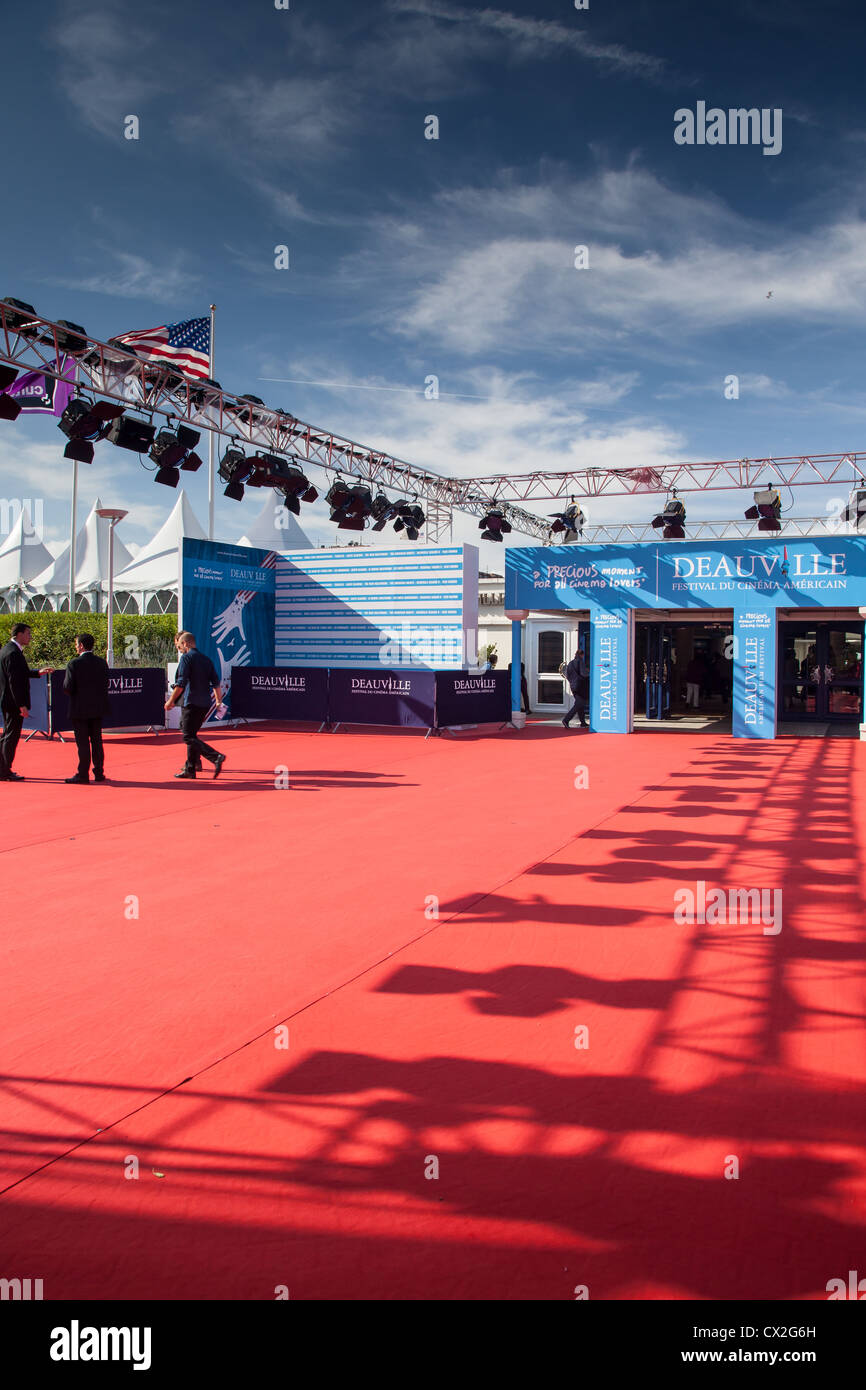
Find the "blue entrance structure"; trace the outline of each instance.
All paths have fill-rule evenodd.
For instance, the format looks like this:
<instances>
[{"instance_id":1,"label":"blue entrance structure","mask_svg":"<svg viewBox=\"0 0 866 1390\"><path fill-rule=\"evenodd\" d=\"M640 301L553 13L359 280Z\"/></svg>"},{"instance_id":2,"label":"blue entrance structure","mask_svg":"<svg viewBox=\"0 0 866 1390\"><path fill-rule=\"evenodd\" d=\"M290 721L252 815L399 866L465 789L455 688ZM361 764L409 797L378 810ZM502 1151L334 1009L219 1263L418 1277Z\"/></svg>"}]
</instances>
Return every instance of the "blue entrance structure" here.
<instances>
[{"instance_id":1,"label":"blue entrance structure","mask_svg":"<svg viewBox=\"0 0 866 1390\"><path fill-rule=\"evenodd\" d=\"M735 737L770 739L776 737L779 619L820 617L825 610L847 610L858 623L866 613L866 537L848 535L786 541L781 538L686 543L508 548L505 558L505 608L512 621L512 709L520 710L520 621L531 611L588 611L591 628L590 655L591 666L590 725L596 732L632 732L635 616L641 609L672 613L723 609L732 611L733 733ZM862 710L863 672L861 661L857 676Z\"/></svg>"}]
</instances>

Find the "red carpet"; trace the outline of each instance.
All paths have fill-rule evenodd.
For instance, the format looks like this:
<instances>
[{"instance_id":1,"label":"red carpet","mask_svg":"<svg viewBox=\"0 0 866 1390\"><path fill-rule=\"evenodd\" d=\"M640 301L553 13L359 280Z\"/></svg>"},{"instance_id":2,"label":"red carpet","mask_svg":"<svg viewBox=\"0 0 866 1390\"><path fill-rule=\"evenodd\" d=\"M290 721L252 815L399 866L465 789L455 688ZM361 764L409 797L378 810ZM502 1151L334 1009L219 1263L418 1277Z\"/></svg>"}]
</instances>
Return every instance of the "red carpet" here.
<instances>
[{"instance_id":1,"label":"red carpet","mask_svg":"<svg viewBox=\"0 0 866 1390\"><path fill-rule=\"evenodd\" d=\"M817 739L750 746L721 736L596 736L539 725L524 732L425 741L411 732L287 733L256 729L222 735L230 759L220 781L173 782L180 755L174 737L109 738L109 786L67 787L74 751L33 739L15 763L29 781L2 789L4 884L0 1041L0 1276L43 1278L46 1298L271 1299L282 1284L294 1299L571 1299L582 1284L593 1298L826 1298L826 1281L863 1266L866 1203L864 973L866 745ZM673 893L700 880L713 887L782 889L783 930L767 936L759 924L677 925ZM274 789L278 768L288 767L289 789Z\"/></svg>"}]
</instances>

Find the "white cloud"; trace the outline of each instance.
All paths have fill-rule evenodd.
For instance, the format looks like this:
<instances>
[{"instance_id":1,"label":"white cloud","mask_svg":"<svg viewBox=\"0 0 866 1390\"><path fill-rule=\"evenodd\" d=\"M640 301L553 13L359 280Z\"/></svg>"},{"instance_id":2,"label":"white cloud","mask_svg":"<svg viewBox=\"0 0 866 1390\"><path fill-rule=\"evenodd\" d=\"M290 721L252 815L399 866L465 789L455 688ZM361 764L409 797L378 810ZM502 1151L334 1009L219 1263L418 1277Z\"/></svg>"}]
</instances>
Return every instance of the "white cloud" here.
<instances>
[{"instance_id":1,"label":"white cloud","mask_svg":"<svg viewBox=\"0 0 866 1390\"><path fill-rule=\"evenodd\" d=\"M61 52L60 85L84 122L105 137L122 141L124 117L131 114L140 116L147 103L160 92L162 84L154 75L160 67L153 49L165 42L156 33L131 23L126 6L117 15L105 7L79 12L57 28L53 40Z\"/></svg>"},{"instance_id":2,"label":"white cloud","mask_svg":"<svg viewBox=\"0 0 866 1390\"><path fill-rule=\"evenodd\" d=\"M73 289L123 298L138 298L160 303L174 303L198 292L202 277L186 268L186 256L177 253L166 263L158 265L141 255L96 242L95 248L100 252L100 264L103 268L95 272L66 277L45 277L46 282Z\"/></svg>"}]
</instances>

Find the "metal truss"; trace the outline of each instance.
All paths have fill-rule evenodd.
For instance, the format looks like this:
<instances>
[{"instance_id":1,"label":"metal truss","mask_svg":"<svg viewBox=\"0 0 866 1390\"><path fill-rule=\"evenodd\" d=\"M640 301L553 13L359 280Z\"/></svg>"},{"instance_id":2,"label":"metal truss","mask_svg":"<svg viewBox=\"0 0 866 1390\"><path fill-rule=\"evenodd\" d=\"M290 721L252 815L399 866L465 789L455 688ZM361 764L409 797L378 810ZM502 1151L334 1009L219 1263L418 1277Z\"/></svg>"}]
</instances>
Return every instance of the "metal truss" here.
<instances>
[{"instance_id":1,"label":"metal truss","mask_svg":"<svg viewBox=\"0 0 866 1390\"><path fill-rule=\"evenodd\" d=\"M652 541L667 545L676 545L677 541L664 541L661 530L652 527L651 523L636 523L584 526L579 538L571 542L562 542L558 544L611 544ZM686 522L686 540L697 540L748 538L768 534L758 531L758 521L736 520L717 520L719 521ZM776 533L780 539L818 535L848 535L859 534L853 524L835 520L831 517L794 518L783 517L781 533Z\"/></svg>"},{"instance_id":2,"label":"metal truss","mask_svg":"<svg viewBox=\"0 0 866 1390\"><path fill-rule=\"evenodd\" d=\"M0 362L60 379L56 363L71 352L76 363L78 389L154 417L163 415L172 427L183 424L213 433L240 446L285 455L334 475L338 474L423 501L428 519L426 535L436 543L450 536L452 508L481 519L495 503L516 531L542 542L550 540L550 520L524 510L517 502L634 494L720 490L751 490L770 481L791 485L853 483L866 471L866 452L671 465L667 468L590 469L467 478L449 478L305 423L285 411L248 401L211 383L189 380L169 365L142 361L124 347L81 336L69 343L69 330L40 316L22 323L20 311L0 300ZM584 527L582 540L658 538L652 527ZM749 523L709 522L689 526L690 536L751 535ZM820 529L820 519L784 523L791 534L813 534ZM825 518L823 529L833 529ZM795 531L797 525L813 529Z\"/></svg>"},{"instance_id":3,"label":"metal truss","mask_svg":"<svg viewBox=\"0 0 866 1390\"><path fill-rule=\"evenodd\" d=\"M209 431L242 447L287 455L330 472L422 500L434 515L434 531L440 535L450 531L450 508L456 508L481 518L496 499L462 482L418 468L385 453L306 424L285 411L250 402L210 384L187 379L171 366L139 360L121 345L106 344L88 337L73 343L79 389L112 402L136 409L148 416L163 415L173 427L182 424ZM13 328L21 312L0 300L0 361L61 380L56 364L70 348L61 346L66 329L39 316ZM514 528L538 539L545 539L550 526L547 521L506 502L497 503Z\"/></svg>"},{"instance_id":4,"label":"metal truss","mask_svg":"<svg viewBox=\"0 0 866 1390\"><path fill-rule=\"evenodd\" d=\"M490 496L505 495L516 500L530 501L633 494L722 490L750 491L770 483L793 485L824 485L839 483L849 486L866 475L866 450L845 453L677 464L661 469L648 468L608 469L589 468L560 472L492 475L465 480L467 486L485 490Z\"/></svg>"}]
</instances>

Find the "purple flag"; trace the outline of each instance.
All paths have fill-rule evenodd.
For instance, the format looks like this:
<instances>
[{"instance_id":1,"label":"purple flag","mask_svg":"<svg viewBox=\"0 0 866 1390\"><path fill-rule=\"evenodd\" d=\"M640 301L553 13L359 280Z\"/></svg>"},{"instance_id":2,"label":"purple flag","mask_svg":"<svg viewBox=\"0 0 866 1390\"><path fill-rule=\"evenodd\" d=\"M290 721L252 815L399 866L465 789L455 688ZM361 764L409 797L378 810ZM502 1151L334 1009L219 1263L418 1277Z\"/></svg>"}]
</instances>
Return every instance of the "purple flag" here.
<instances>
[{"instance_id":1,"label":"purple flag","mask_svg":"<svg viewBox=\"0 0 866 1390\"><path fill-rule=\"evenodd\" d=\"M59 380L37 371L26 372L8 388L8 394L18 400L23 413L29 413L58 416L62 414L72 395L74 384L74 360L64 356L59 369L63 379ZM72 372L67 376L67 368Z\"/></svg>"}]
</instances>

